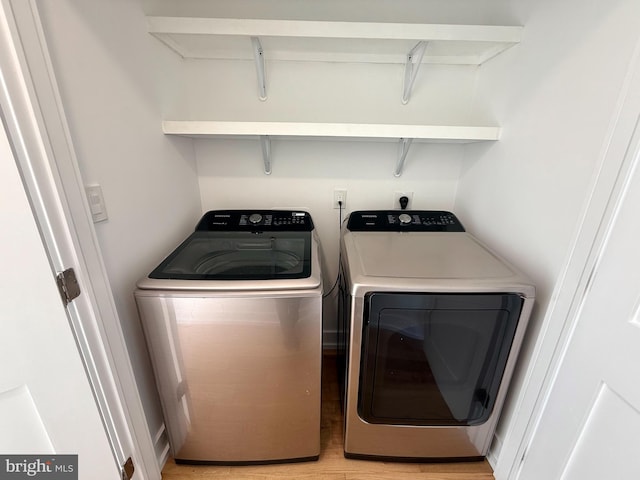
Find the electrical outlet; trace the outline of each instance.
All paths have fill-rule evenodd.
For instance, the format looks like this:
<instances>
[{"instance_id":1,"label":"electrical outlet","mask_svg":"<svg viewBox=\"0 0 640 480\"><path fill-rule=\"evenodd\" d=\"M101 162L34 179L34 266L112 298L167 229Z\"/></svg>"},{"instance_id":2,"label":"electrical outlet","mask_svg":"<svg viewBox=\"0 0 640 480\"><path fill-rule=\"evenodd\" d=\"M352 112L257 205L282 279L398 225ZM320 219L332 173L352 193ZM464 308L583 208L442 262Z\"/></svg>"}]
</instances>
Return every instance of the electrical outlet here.
<instances>
[{"instance_id":1,"label":"electrical outlet","mask_svg":"<svg viewBox=\"0 0 640 480\"><path fill-rule=\"evenodd\" d=\"M342 204L342 209L346 208L346 204L347 190L345 189L334 189L333 196L333 208L335 209L339 209L340 207L339 202L343 203Z\"/></svg>"},{"instance_id":2,"label":"electrical outlet","mask_svg":"<svg viewBox=\"0 0 640 480\"><path fill-rule=\"evenodd\" d=\"M403 191L405 192L396 191L393 195L393 200L392 209L401 209L400 200L401 197L407 197L408 203L406 209L411 209L413 200L413 192Z\"/></svg>"}]
</instances>

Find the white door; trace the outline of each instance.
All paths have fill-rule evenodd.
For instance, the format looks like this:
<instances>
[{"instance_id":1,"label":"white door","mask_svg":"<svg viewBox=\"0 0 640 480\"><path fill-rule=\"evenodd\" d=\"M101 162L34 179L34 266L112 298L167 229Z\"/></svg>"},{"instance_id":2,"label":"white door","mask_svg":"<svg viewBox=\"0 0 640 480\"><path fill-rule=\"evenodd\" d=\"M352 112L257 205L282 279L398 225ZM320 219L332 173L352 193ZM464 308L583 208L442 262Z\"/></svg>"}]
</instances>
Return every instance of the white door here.
<instances>
[{"instance_id":1,"label":"white door","mask_svg":"<svg viewBox=\"0 0 640 480\"><path fill-rule=\"evenodd\" d=\"M0 454L78 454L79 479L114 480L121 477L83 366L55 280L27 198L5 130L0 127L0 263L2 270L0 277L0 316L1 320L0 350Z\"/></svg>"},{"instance_id":2,"label":"white door","mask_svg":"<svg viewBox=\"0 0 640 480\"><path fill-rule=\"evenodd\" d=\"M579 310L576 325L564 354L539 424L528 449L518 478L522 480L537 479L595 480L608 479L640 479L640 213L640 160L640 133L636 126L636 134L627 153L633 161L629 176L621 191L621 197L616 207L588 287Z\"/></svg>"}]
</instances>

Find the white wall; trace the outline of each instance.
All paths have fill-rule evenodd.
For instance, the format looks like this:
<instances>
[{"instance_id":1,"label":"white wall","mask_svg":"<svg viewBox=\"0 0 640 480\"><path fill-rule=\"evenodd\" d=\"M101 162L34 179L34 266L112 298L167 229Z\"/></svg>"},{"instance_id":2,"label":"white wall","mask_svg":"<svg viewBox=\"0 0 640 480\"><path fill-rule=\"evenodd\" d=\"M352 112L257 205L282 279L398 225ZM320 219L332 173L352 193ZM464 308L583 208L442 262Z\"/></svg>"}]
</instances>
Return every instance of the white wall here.
<instances>
[{"instance_id":1,"label":"white wall","mask_svg":"<svg viewBox=\"0 0 640 480\"><path fill-rule=\"evenodd\" d=\"M256 70L253 61L231 60L185 60L183 89L185 112L164 112L168 119L295 122L380 123L454 125L466 125L471 115L476 66L425 65L419 70L409 104L403 105L401 101L405 64L395 64L283 61L270 61L267 50L265 63L267 90L267 101L259 101ZM247 52L251 48L247 39Z\"/></svg>"},{"instance_id":2,"label":"white wall","mask_svg":"<svg viewBox=\"0 0 640 480\"><path fill-rule=\"evenodd\" d=\"M493 455L497 457L504 437L514 419L514 409L526 366L549 306L553 301L552 294L566 261L607 143L621 88L637 38L638 3L631 0L585 2L577 0L559 2L534 0L512 1L521 24L525 25L524 39L520 45L483 66L479 75L478 104L480 111L490 111L504 130L501 141L489 147L471 146L467 148L455 206L467 227L521 267L532 277L538 288L537 306L512 393L498 430Z\"/></svg>"},{"instance_id":3,"label":"white wall","mask_svg":"<svg viewBox=\"0 0 640 480\"><path fill-rule=\"evenodd\" d=\"M102 187L109 219L95 226L152 436L162 427L163 422L146 348L133 297L135 281L146 274L192 229L200 214L198 187L192 146L189 141L165 139L161 131L162 93L169 87L157 79L172 79L167 73L157 77L156 67L170 67L176 60L146 34L145 20L138 4L129 1L41 0L38 4L82 175L86 184L99 183Z\"/></svg>"}]
</instances>

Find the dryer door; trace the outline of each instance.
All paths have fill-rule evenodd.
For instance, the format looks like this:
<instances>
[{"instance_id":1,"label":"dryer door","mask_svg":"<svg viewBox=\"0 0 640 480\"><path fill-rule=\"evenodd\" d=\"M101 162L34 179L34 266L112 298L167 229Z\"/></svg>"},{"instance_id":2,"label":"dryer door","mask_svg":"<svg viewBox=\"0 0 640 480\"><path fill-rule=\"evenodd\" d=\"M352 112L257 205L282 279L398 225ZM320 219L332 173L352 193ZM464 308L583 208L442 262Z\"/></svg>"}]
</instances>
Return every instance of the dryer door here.
<instances>
[{"instance_id":1,"label":"dryer door","mask_svg":"<svg viewBox=\"0 0 640 480\"><path fill-rule=\"evenodd\" d=\"M421 425L480 425L490 417L505 368L523 303L518 294L460 294L392 293L369 293L365 298L365 320L358 408L361 418L370 423Z\"/></svg>"}]
</instances>

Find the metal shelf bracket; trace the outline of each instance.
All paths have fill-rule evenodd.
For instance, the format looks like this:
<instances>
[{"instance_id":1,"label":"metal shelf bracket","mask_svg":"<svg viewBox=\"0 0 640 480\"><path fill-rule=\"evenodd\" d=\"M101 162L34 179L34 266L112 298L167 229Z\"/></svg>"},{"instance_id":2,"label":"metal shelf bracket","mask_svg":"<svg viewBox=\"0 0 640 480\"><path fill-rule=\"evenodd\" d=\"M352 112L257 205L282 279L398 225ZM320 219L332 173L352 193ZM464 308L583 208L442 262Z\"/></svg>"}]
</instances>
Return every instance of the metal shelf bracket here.
<instances>
[{"instance_id":1,"label":"metal shelf bracket","mask_svg":"<svg viewBox=\"0 0 640 480\"><path fill-rule=\"evenodd\" d=\"M254 58L255 62L258 81L259 95L259 99L264 102L267 98L266 89L266 82L264 60L264 55L262 46L259 37L251 37L253 49Z\"/></svg>"},{"instance_id":2,"label":"metal shelf bracket","mask_svg":"<svg viewBox=\"0 0 640 480\"><path fill-rule=\"evenodd\" d=\"M420 41L408 52L405 66L405 70L403 90L402 103L407 104L411 95L412 89L422 61L427 45L428 41Z\"/></svg>"},{"instance_id":3,"label":"metal shelf bracket","mask_svg":"<svg viewBox=\"0 0 640 480\"><path fill-rule=\"evenodd\" d=\"M411 138L401 138L399 142L398 149L398 157L395 170L393 175L397 177L401 176L402 172L408 151L413 139Z\"/></svg>"},{"instance_id":4,"label":"metal shelf bracket","mask_svg":"<svg viewBox=\"0 0 640 480\"><path fill-rule=\"evenodd\" d=\"M261 135L260 138L263 158L264 164L264 172L267 176L271 174L271 146L270 137L267 135Z\"/></svg>"}]
</instances>

